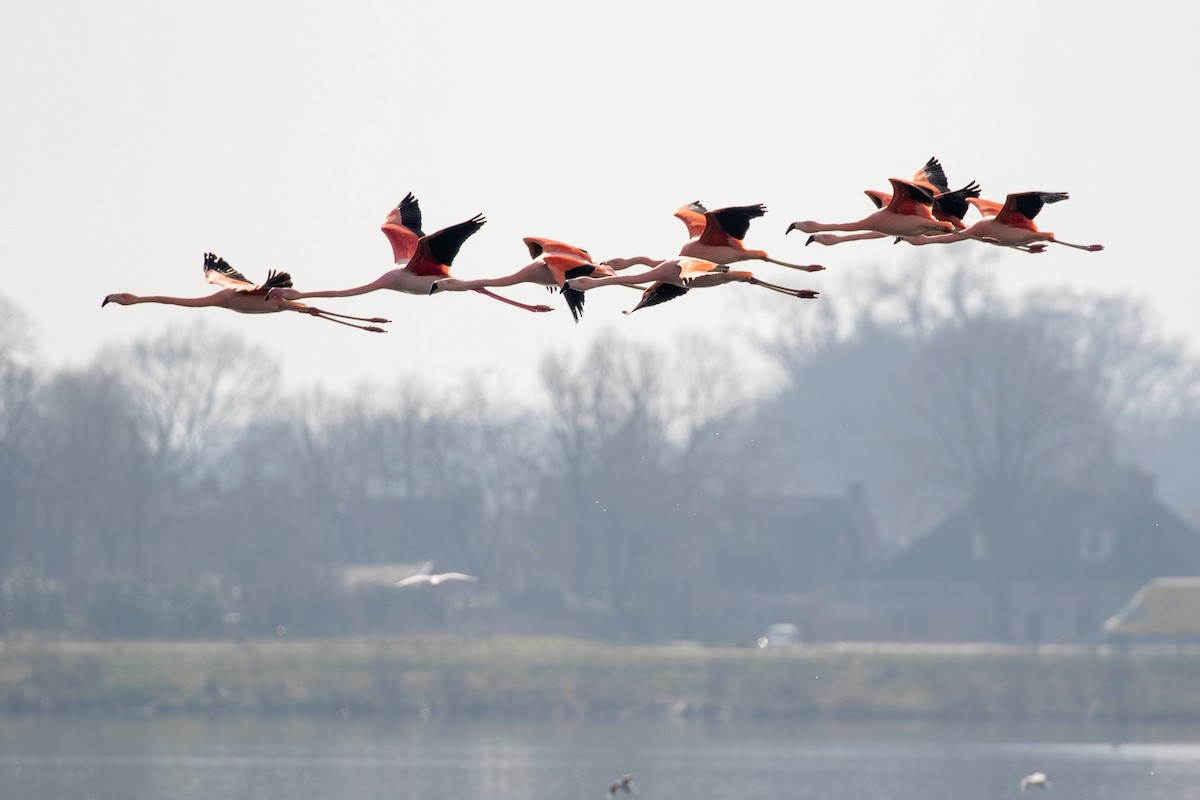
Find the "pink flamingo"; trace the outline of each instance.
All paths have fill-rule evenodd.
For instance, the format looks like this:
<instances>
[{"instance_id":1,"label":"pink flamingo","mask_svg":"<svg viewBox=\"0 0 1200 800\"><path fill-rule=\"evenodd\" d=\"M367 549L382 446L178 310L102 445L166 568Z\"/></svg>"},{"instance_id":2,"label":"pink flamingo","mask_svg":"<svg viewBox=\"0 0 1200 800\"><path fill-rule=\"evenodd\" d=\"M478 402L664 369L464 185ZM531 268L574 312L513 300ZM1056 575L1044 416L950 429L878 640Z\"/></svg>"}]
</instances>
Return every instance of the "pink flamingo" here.
<instances>
[{"instance_id":1,"label":"pink flamingo","mask_svg":"<svg viewBox=\"0 0 1200 800\"><path fill-rule=\"evenodd\" d=\"M1070 198L1067 192L1054 192L1029 191L1008 194L1003 206L990 201L976 199L972 204L981 212L982 218L966 229L949 234L906 238L911 244L918 245L951 242L967 238L1035 253L1043 251L1048 242L1092 252L1103 250L1105 246L1098 244L1083 245L1058 240L1053 233L1038 230L1033 221L1045 204L1059 202Z\"/></svg>"},{"instance_id":2,"label":"pink flamingo","mask_svg":"<svg viewBox=\"0 0 1200 800\"><path fill-rule=\"evenodd\" d=\"M223 288L213 294L200 297L142 296L125 293L108 294L102 302L102 307L111 302L118 305L130 305L144 303L155 303L191 307L222 307L241 313L254 314L293 311L371 332L384 333L382 328L358 325L343 320L353 320L372 323L386 323L391 320L380 318L364 318L332 313L294 301L271 296L272 290L285 289L292 286L291 276L285 272L270 271L267 280L261 284L253 284L223 259L207 252L204 257L204 276L206 281Z\"/></svg>"},{"instance_id":3,"label":"pink flamingo","mask_svg":"<svg viewBox=\"0 0 1200 800\"><path fill-rule=\"evenodd\" d=\"M359 295L382 289L387 289L412 294L430 295L436 282L450 277L450 267L464 241L486 224L482 214L425 236L421 229L421 212L417 200L410 192L386 218L382 229L392 246L396 269L390 270L369 283L349 289L300 292L290 289L272 289L271 296L281 296L290 300L313 297L342 297ZM475 288L474 291L508 304L531 312L550 312L552 307L544 305L527 305L495 294L484 288Z\"/></svg>"},{"instance_id":4,"label":"pink flamingo","mask_svg":"<svg viewBox=\"0 0 1200 800\"><path fill-rule=\"evenodd\" d=\"M746 249L742 241L747 233L751 220L763 216L767 210L763 204L729 207L709 211L697 201L676 209L674 216L684 222L690 238L681 248L679 255L701 259L724 265L746 260L758 260L808 272L816 272L825 269L820 265L799 265L772 259L765 251ZM643 256L605 260L602 264L618 270L637 265L653 266L663 261Z\"/></svg>"},{"instance_id":5,"label":"pink flamingo","mask_svg":"<svg viewBox=\"0 0 1200 800\"><path fill-rule=\"evenodd\" d=\"M761 280L748 271L734 271L723 265L707 260L685 256L679 256L656 264L647 271L638 274L616 275L597 278L591 277L567 278L566 288L583 291L606 285L634 285L648 282L652 284L645 292L641 301L633 310L662 303L686 293L691 288L703 288L734 282L743 282L794 297L809 299L818 297L818 293L812 290L799 290L781 286Z\"/></svg>"},{"instance_id":6,"label":"pink flamingo","mask_svg":"<svg viewBox=\"0 0 1200 800\"><path fill-rule=\"evenodd\" d=\"M523 239L533 261L510 275L494 278L467 280L446 278L435 281L430 290L431 294L441 291L465 291L491 287L509 286L524 283L531 283L544 286L553 291L555 287L560 289L576 322L580 320L583 311L584 293L564 286L566 278L585 276L599 277L615 274L612 268L595 264L586 250L554 240L538 237L527 237Z\"/></svg>"},{"instance_id":7,"label":"pink flamingo","mask_svg":"<svg viewBox=\"0 0 1200 800\"><path fill-rule=\"evenodd\" d=\"M885 236L913 236L926 234L947 233L955 230L953 223L934 218L931 210L934 194L924 187L913 182L895 178L889 178L893 191L886 204L879 210L858 221L846 223L821 223L809 220L792 222L786 233L796 230L810 234L828 231L854 231L871 232ZM868 192L874 201L881 202L882 195L874 196Z\"/></svg>"}]
</instances>

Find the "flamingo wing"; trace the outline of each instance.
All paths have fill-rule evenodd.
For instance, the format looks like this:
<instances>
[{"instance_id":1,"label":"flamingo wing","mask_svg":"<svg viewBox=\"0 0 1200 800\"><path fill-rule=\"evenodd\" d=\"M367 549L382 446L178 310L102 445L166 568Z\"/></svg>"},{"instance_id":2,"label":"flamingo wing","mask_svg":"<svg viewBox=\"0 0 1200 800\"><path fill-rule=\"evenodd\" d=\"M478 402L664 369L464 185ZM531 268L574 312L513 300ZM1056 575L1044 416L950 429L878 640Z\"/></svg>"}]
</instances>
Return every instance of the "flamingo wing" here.
<instances>
[{"instance_id":1,"label":"flamingo wing","mask_svg":"<svg viewBox=\"0 0 1200 800\"><path fill-rule=\"evenodd\" d=\"M228 262L212 253L204 253L204 275L206 282L228 289L243 291L257 289L257 285L249 281L242 273L231 266Z\"/></svg>"},{"instance_id":2,"label":"flamingo wing","mask_svg":"<svg viewBox=\"0 0 1200 800\"><path fill-rule=\"evenodd\" d=\"M381 229L391 244L395 263L407 262L413 257L419 240L424 235L421 229L422 221L419 203L410 191L386 218Z\"/></svg>"},{"instance_id":3,"label":"flamingo wing","mask_svg":"<svg viewBox=\"0 0 1200 800\"><path fill-rule=\"evenodd\" d=\"M562 287L566 277L578 277L586 273L570 274L585 265L589 267L588 274L595 270L595 265L583 259L563 254L547 254L542 257L543 262L551 274L557 286Z\"/></svg>"},{"instance_id":4,"label":"flamingo wing","mask_svg":"<svg viewBox=\"0 0 1200 800\"><path fill-rule=\"evenodd\" d=\"M947 177L939 160L935 157L931 157L922 168L913 175L912 182L921 185L931 187L937 193L950 191Z\"/></svg>"},{"instance_id":5,"label":"flamingo wing","mask_svg":"<svg viewBox=\"0 0 1200 800\"><path fill-rule=\"evenodd\" d=\"M893 188L892 198L887 205L885 210L904 215L928 215L934 197L928 190L911 182L895 178L888 178Z\"/></svg>"},{"instance_id":6,"label":"flamingo wing","mask_svg":"<svg viewBox=\"0 0 1200 800\"><path fill-rule=\"evenodd\" d=\"M586 260L567 255L549 254L543 256L543 260L555 283L559 288L575 321L579 321L582 315L586 295L583 291L571 288L565 283L568 278L591 276L596 271L596 265Z\"/></svg>"},{"instance_id":7,"label":"flamingo wing","mask_svg":"<svg viewBox=\"0 0 1200 800\"><path fill-rule=\"evenodd\" d=\"M699 200L678 208L673 215L684 223L687 228L689 239L696 239L702 235L707 224L707 209Z\"/></svg>"},{"instance_id":8,"label":"flamingo wing","mask_svg":"<svg viewBox=\"0 0 1200 800\"><path fill-rule=\"evenodd\" d=\"M532 258L537 258L546 253L569 256L573 256L585 261L591 261L591 257L588 251L555 240L538 237L525 237L523 240L527 247Z\"/></svg>"},{"instance_id":9,"label":"flamingo wing","mask_svg":"<svg viewBox=\"0 0 1200 800\"><path fill-rule=\"evenodd\" d=\"M978 198L980 191L980 187L975 181L958 190L943 192L934 196L932 208L935 217L946 220L958 225L967 212L969 207L968 198Z\"/></svg>"},{"instance_id":10,"label":"flamingo wing","mask_svg":"<svg viewBox=\"0 0 1200 800\"><path fill-rule=\"evenodd\" d=\"M660 304L677 298L687 293L689 289L675 284L664 282L656 282L647 288L636 306L630 311L625 313L629 314L640 309Z\"/></svg>"},{"instance_id":11,"label":"flamingo wing","mask_svg":"<svg viewBox=\"0 0 1200 800\"><path fill-rule=\"evenodd\" d=\"M975 207L983 218L995 217L1003 207L1003 205L994 201L984 199L977 197L967 197L966 202Z\"/></svg>"},{"instance_id":12,"label":"flamingo wing","mask_svg":"<svg viewBox=\"0 0 1200 800\"><path fill-rule=\"evenodd\" d=\"M1066 192L1050 192L1032 191L1030 192L1012 193L1007 196L1004 205L996 217L997 222L1007 225L1023 225L1032 221L1041 210L1044 204L1058 202L1070 198Z\"/></svg>"},{"instance_id":13,"label":"flamingo wing","mask_svg":"<svg viewBox=\"0 0 1200 800\"><path fill-rule=\"evenodd\" d=\"M679 260L679 279L684 281L702 275L720 268L720 266L714 262L702 259L690 257L681 257Z\"/></svg>"},{"instance_id":14,"label":"flamingo wing","mask_svg":"<svg viewBox=\"0 0 1200 800\"><path fill-rule=\"evenodd\" d=\"M764 204L746 206L728 207L708 212L706 216L707 223L703 233L699 239L699 244L718 246L728 244L729 240L741 240L745 237L752 219L763 216L767 210Z\"/></svg>"},{"instance_id":15,"label":"flamingo wing","mask_svg":"<svg viewBox=\"0 0 1200 800\"><path fill-rule=\"evenodd\" d=\"M246 279L244 275L230 265L223 259L211 253L205 253L205 279L209 283L244 294L265 294L272 288L291 288L293 284L290 274L282 271L270 270L266 281L261 284L255 284Z\"/></svg>"},{"instance_id":16,"label":"flamingo wing","mask_svg":"<svg viewBox=\"0 0 1200 800\"><path fill-rule=\"evenodd\" d=\"M486 222L482 215L477 215L469 220L442 229L420 239L413 257L408 262L404 269L419 276L437 276L448 277L450 267L465 240L478 231Z\"/></svg>"},{"instance_id":17,"label":"flamingo wing","mask_svg":"<svg viewBox=\"0 0 1200 800\"><path fill-rule=\"evenodd\" d=\"M891 201L892 195L887 193L874 190L864 190L864 192L876 207L878 210L884 207Z\"/></svg>"},{"instance_id":18,"label":"flamingo wing","mask_svg":"<svg viewBox=\"0 0 1200 800\"><path fill-rule=\"evenodd\" d=\"M567 270L560 282L561 292L575 321L578 322L582 316L586 295L584 291L571 288L565 283L565 279L594 275L596 268L594 264L586 263Z\"/></svg>"}]
</instances>

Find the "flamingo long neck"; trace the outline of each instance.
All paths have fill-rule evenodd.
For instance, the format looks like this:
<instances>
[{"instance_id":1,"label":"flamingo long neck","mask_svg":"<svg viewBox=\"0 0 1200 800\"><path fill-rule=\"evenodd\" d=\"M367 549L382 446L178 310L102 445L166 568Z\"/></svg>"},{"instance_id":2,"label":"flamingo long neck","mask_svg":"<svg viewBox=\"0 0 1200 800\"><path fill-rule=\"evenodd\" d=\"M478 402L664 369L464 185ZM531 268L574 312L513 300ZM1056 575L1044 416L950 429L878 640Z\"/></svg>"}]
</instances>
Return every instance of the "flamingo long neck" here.
<instances>
[{"instance_id":1,"label":"flamingo long neck","mask_svg":"<svg viewBox=\"0 0 1200 800\"><path fill-rule=\"evenodd\" d=\"M592 279L591 286L595 287L609 285L631 285L660 279L651 271L637 274L623 274L597 278Z\"/></svg>"},{"instance_id":2,"label":"flamingo long neck","mask_svg":"<svg viewBox=\"0 0 1200 800\"><path fill-rule=\"evenodd\" d=\"M219 292L214 294L200 297L145 296L131 296L128 304L154 303L188 307L209 307L217 305L220 298L224 297L224 292Z\"/></svg>"},{"instance_id":3,"label":"flamingo long neck","mask_svg":"<svg viewBox=\"0 0 1200 800\"><path fill-rule=\"evenodd\" d=\"M955 242L964 240L966 237L957 233L946 233L948 234L930 235L925 235L902 237L907 242L914 245L923 245Z\"/></svg>"},{"instance_id":4,"label":"flamingo long neck","mask_svg":"<svg viewBox=\"0 0 1200 800\"><path fill-rule=\"evenodd\" d=\"M363 285L347 289L301 292L290 296L294 299L311 298L325 298L346 297L360 295L391 287L391 276L393 271L384 274L375 280Z\"/></svg>"},{"instance_id":5,"label":"flamingo long neck","mask_svg":"<svg viewBox=\"0 0 1200 800\"><path fill-rule=\"evenodd\" d=\"M481 288L510 286L530 282L535 269L540 266L545 271L545 265L539 260L527 265L517 272L510 275L493 278L466 280L450 279L446 288L455 291L467 291Z\"/></svg>"},{"instance_id":6,"label":"flamingo long neck","mask_svg":"<svg viewBox=\"0 0 1200 800\"><path fill-rule=\"evenodd\" d=\"M662 262L662 259L655 259L644 256L636 256L634 257L609 259L603 263L617 270L622 270L632 266L655 266Z\"/></svg>"},{"instance_id":7,"label":"flamingo long neck","mask_svg":"<svg viewBox=\"0 0 1200 800\"><path fill-rule=\"evenodd\" d=\"M828 241L817 241L821 244L833 244L848 241L862 240L880 238L884 238L886 235L873 231L862 231L864 232L851 233L844 236L837 237Z\"/></svg>"},{"instance_id":8,"label":"flamingo long neck","mask_svg":"<svg viewBox=\"0 0 1200 800\"><path fill-rule=\"evenodd\" d=\"M810 232L853 232L870 230L870 220L864 219L859 221L844 223L809 223Z\"/></svg>"}]
</instances>

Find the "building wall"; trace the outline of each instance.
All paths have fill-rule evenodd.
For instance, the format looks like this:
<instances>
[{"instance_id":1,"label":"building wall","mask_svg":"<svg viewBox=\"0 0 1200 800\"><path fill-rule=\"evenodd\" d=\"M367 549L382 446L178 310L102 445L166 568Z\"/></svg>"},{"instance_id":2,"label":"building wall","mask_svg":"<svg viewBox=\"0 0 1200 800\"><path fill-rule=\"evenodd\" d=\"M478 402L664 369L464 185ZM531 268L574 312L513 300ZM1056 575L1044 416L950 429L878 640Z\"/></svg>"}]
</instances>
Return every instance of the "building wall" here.
<instances>
[{"instance_id":1,"label":"building wall","mask_svg":"<svg viewBox=\"0 0 1200 800\"><path fill-rule=\"evenodd\" d=\"M874 638L879 641L943 642L973 642L993 640L993 599L991 585L974 583L888 582L863 587L870 604ZM1103 620L1116 613L1141 585L1133 583L1060 584L1016 582L1009 587L1013 642L1031 644L1069 643L1073 644L1101 642Z\"/></svg>"}]
</instances>

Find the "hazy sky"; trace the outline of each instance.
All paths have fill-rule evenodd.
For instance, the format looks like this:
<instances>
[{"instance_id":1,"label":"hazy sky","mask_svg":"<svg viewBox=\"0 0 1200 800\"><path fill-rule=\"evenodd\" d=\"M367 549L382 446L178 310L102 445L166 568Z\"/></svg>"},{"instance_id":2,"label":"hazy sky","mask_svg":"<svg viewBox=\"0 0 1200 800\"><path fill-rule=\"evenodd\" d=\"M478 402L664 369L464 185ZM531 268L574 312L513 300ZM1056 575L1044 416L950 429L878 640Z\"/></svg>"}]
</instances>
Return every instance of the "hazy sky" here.
<instances>
[{"instance_id":1,"label":"hazy sky","mask_svg":"<svg viewBox=\"0 0 1200 800\"><path fill-rule=\"evenodd\" d=\"M637 254L672 256L686 237L672 210L697 198L712 207L763 202L771 213L753 223L746 241L781 258L829 267L813 277L767 264L757 269L769 280L818 289L831 301L868 261L925 257L925 251L881 241L803 248L803 235L783 236L791 220L854 220L873 210L861 191L910 174L932 154L940 157L954 186L978 179L987 198L1033 189L1071 192L1071 201L1046 208L1036 222L1069 241L1105 243L1103 254L1055 248L1038 257L1004 250L988 265L1004 288L1068 287L1141 296L1161 315L1163 328L1200 347L1199 281L1178 196L1195 188L1200 11L1186 3L1043 2L991 4L728 2L485 3L323 2L8 3L0 27L0 260L4 294L30 315L41 352L54 366L85 363L99 348L197 319L253 338L295 384L344 385L407 374L447 377L485 366L519 392L536 381L536 363L549 348L579 352L604 335L665 342L700 331L737 338L750 315L811 313L813 305L741 286L698 291L669 305L623 317L637 295L620 288L593 291L582 325L539 286L506 289L513 298L556 305L553 314L529 315L471 293L420 297L388 292L322 303L332 310L391 317L390 334L369 335L297 315L242 316L221 309L99 306L110 291L193 296L211 292L201 273L202 253L212 250L257 281L272 267L289 270L302 290L363 284L391 267L391 253L378 225L407 191L418 195L428 232L484 212L489 223L463 247L453 271L463 279L507 273L527 262L522 236L550 236L586 247L598 258Z\"/></svg>"}]
</instances>

